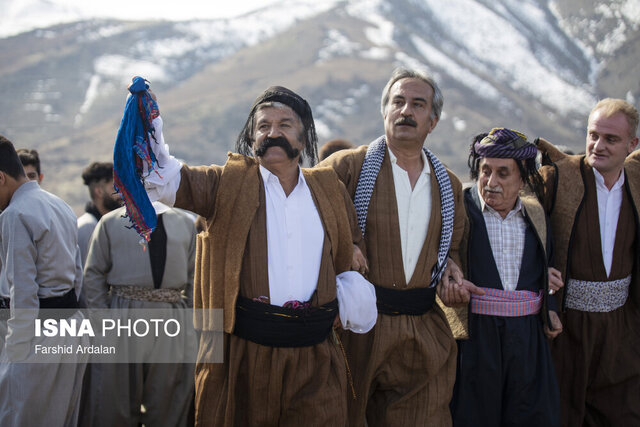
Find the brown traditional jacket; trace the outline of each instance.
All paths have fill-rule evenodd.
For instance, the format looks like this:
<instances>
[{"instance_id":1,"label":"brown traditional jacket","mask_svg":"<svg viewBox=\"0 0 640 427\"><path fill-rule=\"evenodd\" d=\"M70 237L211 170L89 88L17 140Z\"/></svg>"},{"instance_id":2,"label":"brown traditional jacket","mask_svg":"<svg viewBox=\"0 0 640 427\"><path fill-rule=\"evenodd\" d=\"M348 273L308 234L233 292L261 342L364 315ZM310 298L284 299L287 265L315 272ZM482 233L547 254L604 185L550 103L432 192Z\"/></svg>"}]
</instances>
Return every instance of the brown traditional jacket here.
<instances>
[{"instance_id":1,"label":"brown traditional jacket","mask_svg":"<svg viewBox=\"0 0 640 427\"><path fill-rule=\"evenodd\" d=\"M552 229L554 236L554 265L562 274L563 279L566 284L569 253L571 249L578 215L583 208L585 196L586 178L588 166L584 156L564 154L546 140L538 139L538 147L541 151L550 160L551 165L543 166L540 171L545 183L545 208L550 217ZM624 190L630 199L635 220L636 236L636 244L640 244L640 224L638 215L640 211L640 152L636 152L626 158L624 166L625 176L625 183ZM636 247L630 292L630 298L636 307L640 307L640 252ZM558 294L558 302L563 303L564 287Z\"/></svg>"},{"instance_id":2,"label":"brown traditional jacket","mask_svg":"<svg viewBox=\"0 0 640 427\"><path fill-rule=\"evenodd\" d=\"M432 268L436 265L442 225L440 192L437 182L432 173L431 186L431 212L427 236L423 245L414 273L408 283L405 276L402 257L398 215L392 167L388 155L385 155L370 201L366 227L365 240L369 269L368 279L376 285L399 290L430 286ZM353 200L357 184L368 146L364 145L352 150L343 150L334 154L318 165L333 167L344 184ZM462 187L458 178L448 170L452 186L455 205L454 228L451 241L450 257L461 267L460 246L464 229L465 215L462 198ZM444 306L438 297L438 304L444 311L454 337L461 338L465 336L466 313L464 308L457 309Z\"/></svg>"},{"instance_id":3,"label":"brown traditional jacket","mask_svg":"<svg viewBox=\"0 0 640 427\"><path fill-rule=\"evenodd\" d=\"M194 284L194 308L224 308L224 332L232 334L234 327L236 302L239 291L239 281L245 247L251 224L259 206L259 190L260 186L259 165L254 158L230 153L225 167L211 166L191 167L184 165L181 171L181 182L176 197L176 206L189 210L206 218L208 230L198 235ZM345 202L345 190L335 173L329 168L301 169L310 190L329 240L336 274L346 271L350 268L353 251L352 220ZM201 316L195 315L196 327L207 331L220 330L220 322L214 319L211 313L204 311Z\"/></svg>"},{"instance_id":4,"label":"brown traditional jacket","mask_svg":"<svg viewBox=\"0 0 640 427\"><path fill-rule=\"evenodd\" d=\"M436 263L442 225L440 193L437 181L432 174L431 185L431 213L428 229L428 233L423 246L413 275L408 282L405 276L402 257L398 213L392 169L388 154L386 155L381 166L370 201L365 237L369 269L368 279L376 285L400 290L410 288L427 287L430 283L432 270ZM368 146L361 146L355 149L339 151L320 163L319 166L332 166L345 186L353 200L363 162ZM448 171L453 190L455 206L454 228L451 241L450 255L460 266L459 249L464 229L464 209L462 199L462 187L460 181L452 172Z\"/></svg>"}]
</instances>

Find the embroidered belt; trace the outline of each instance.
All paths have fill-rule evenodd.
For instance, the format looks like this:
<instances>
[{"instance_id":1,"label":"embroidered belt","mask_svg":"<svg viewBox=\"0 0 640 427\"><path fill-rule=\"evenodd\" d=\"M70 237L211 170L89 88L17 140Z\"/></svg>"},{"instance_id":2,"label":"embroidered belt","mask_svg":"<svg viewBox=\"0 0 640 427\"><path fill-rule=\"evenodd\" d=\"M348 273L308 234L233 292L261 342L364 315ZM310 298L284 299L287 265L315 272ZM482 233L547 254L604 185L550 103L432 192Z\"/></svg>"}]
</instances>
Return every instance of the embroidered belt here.
<instances>
[{"instance_id":1,"label":"embroidered belt","mask_svg":"<svg viewBox=\"0 0 640 427\"><path fill-rule=\"evenodd\" d=\"M434 287L428 288L414 288L403 290L397 290L374 285L376 294L378 312L387 315L421 315L427 313L433 306L435 302L436 290Z\"/></svg>"},{"instance_id":2,"label":"embroidered belt","mask_svg":"<svg viewBox=\"0 0 640 427\"><path fill-rule=\"evenodd\" d=\"M615 310L625 304L628 297L631 280L631 274L625 278L611 281L589 281L569 279L567 284L566 293L566 307L577 310L589 312L609 312Z\"/></svg>"},{"instance_id":3,"label":"embroidered belt","mask_svg":"<svg viewBox=\"0 0 640 427\"><path fill-rule=\"evenodd\" d=\"M470 305L471 312L476 314L506 317L517 317L540 313L543 301L542 291L538 292L534 292L522 290L506 290L491 288L481 288L485 291L485 295L480 296L473 294Z\"/></svg>"},{"instance_id":4,"label":"embroidered belt","mask_svg":"<svg viewBox=\"0 0 640 427\"><path fill-rule=\"evenodd\" d=\"M112 294L121 297L134 300L156 302L177 303L183 300L182 289L174 288L163 288L157 289L145 287L129 285L111 285L110 288Z\"/></svg>"},{"instance_id":5,"label":"embroidered belt","mask_svg":"<svg viewBox=\"0 0 640 427\"><path fill-rule=\"evenodd\" d=\"M241 338L266 346L277 347L300 347L316 345L326 340L332 330L334 320L338 313L338 303L336 299L322 306L313 306L303 309L286 308L238 296L236 307L236 314L235 325L233 333Z\"/></svg>"}]
</instances>

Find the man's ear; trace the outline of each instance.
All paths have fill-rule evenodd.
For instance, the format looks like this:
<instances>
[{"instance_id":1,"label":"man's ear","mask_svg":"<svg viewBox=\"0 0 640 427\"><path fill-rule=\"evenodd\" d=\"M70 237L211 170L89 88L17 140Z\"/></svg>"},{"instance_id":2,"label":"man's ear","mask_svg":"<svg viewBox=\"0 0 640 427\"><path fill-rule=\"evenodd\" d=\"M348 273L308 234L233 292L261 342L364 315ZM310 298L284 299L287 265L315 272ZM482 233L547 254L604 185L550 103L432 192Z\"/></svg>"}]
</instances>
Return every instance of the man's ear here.
<instances>
[{"instance_id":1,"label":"man's ear","mask_svg":"<svg viewBox=\"0 0 640 427\"><path fill-rule=\"evenodd\" d=\"M435 118L431 120L431 125L430 129L428 133L431 133L435 128L439 121L439 119L440 118L436 117Z\"/></svg>"},{"instance_id":2,"label":"man's ear","mask_svg":"<svg viewBox=\"0 0 640 427\"><path fill-rule=\"evenodd\" d=\"M6 178L6 173L2 171L0 171L0 185L5 185L7 177Z\"/></svg>"},{"instance_id":3,"label":"man's ear","mask_svg":"<svg viewBox=\"0 0 640 427\"><path fill-rule=\"evenodd\" d=\"M640 138L636 137L635 138L631 140L629 147L629 154L631 154L635 149L638 145L639 139Z\"/></svg>"}]
</instances>

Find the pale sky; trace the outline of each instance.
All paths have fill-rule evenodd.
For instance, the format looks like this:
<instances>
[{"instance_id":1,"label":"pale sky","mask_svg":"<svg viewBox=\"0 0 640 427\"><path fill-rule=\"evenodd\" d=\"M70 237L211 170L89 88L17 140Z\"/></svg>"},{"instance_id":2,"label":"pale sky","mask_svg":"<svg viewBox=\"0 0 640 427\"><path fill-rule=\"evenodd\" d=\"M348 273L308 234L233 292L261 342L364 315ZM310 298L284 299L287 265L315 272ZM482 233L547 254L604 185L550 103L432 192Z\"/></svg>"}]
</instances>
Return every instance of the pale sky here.
<instances>
[{"instance_id":1,"label":"pale sky","mask_svg":"<svg viewBox=\"0 0 640 427\"><path fill-rule=\"evenodd\" d=\"M18 33L61 23L94 18L114 18L126 20L142 20L157 19L176 20L224 18L233 17L278 2L279 0L166 0L109 0L105 1L83 0L0 0L0 37L10 36Z\"/></svg>"},{"instance_id":2,"label":"pale sky","mask_svg":"<svg viewBox=\"0 0 640 427\"><path fill-rule=\"evenodd\" d=\"M76 0L51 0L50 3L77 9L95 16L120 18L121 19L155 19L182 20L198 18L206 18L232 17L273 3L278 0L212 0L208 1L198 0L172 0L168 1L158 0L118 0L98 1Z\"/></svg>"}]
</instances>

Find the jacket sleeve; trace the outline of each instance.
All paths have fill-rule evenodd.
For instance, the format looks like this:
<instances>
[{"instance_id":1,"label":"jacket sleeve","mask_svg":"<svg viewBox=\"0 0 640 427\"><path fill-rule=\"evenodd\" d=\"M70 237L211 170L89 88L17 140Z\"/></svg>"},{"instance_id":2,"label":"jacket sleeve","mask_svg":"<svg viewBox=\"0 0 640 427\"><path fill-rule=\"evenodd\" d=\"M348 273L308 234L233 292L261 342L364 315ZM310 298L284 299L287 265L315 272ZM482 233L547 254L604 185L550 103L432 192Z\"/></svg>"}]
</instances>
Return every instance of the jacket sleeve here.
<instances>
[{"instance_id":1,"label":"jacket sleeve","mask_svg":"<svg viewBox=\"0 0 640 427\"><path fill-rule=\"evenodd\" d=\"M83 298L88 308L108 308L110 303L108 292L107 276L111 268L112 264L110 245L110 239L106 223L103 218L98 223L94 231L89 250L85 266L83 289Z\"/></svg>"},{"instance_id":2,"label":"jacket sleeve","mask_svg":"<svg viewBox=\"0 0 640 427\"><path fill-rule=\"evenodd\" d=\"M547 228L547 265L552 267L553 259L553 237L550 222L547 216L547 222L546 220ZM548 307L549 311L553 311L558 312L558 303L556 297L549 295L548 300ZM558 294L562 294L559 291Z\"/></svg>"}]
</instances>

